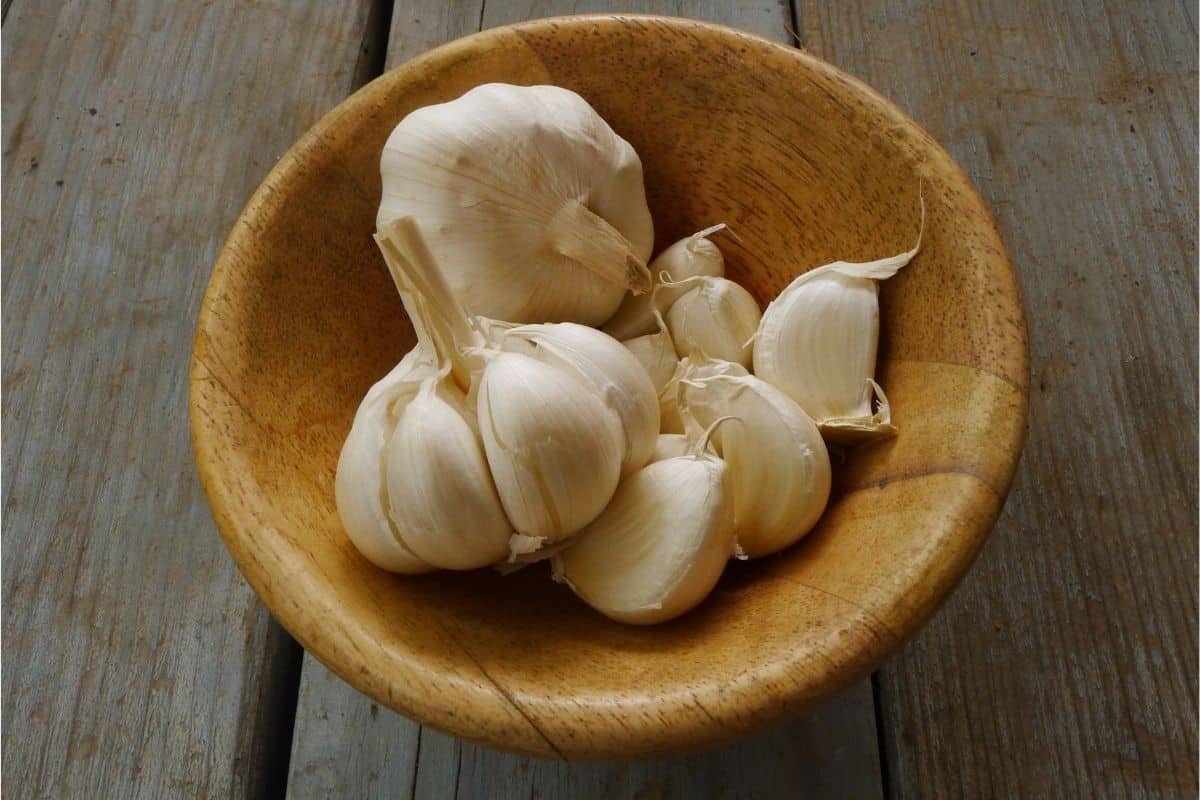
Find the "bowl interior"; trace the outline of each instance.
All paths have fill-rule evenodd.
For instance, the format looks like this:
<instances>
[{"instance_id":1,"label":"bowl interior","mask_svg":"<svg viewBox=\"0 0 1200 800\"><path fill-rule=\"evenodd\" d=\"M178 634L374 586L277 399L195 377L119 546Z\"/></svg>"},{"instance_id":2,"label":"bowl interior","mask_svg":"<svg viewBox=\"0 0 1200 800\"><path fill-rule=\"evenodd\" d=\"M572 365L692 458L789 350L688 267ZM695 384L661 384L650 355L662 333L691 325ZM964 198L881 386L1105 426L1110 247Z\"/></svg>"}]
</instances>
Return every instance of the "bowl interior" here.
<instances>
[{"instance_id":1,"label":"bowl interior","mask_svg":"<svg viewBox=\"0 0 1200 800\"><path fill-rule=\"evenodd\" d=\"M357 688L406 715L490 746L549 756L596 757L650 755L708 746L792 715L863 676L913 633L962 577L994 521L1011 480L1022 437L1027 389L1025 328L1013 273L987 212L964 176L932 139L871 90L812 57L744 34L689 21L648 18L571 18L497 29L442 47L376 80L330 113L283 158L246 209L220 257L201 314L193 364L191 410L198 465L220 529L241 569L281 622L314 654ZM731 275L765 304L796 275L831 260L867 260L909 249L917 235L920 191L928 207L922 249L911 265L882 287L882 338L878 373L892 403L898 437L851 451L836 471L834 498L814 533L780 556L732 565L703 606L671 624L646 629L617 625L588 609L538 567L505 578L486 570L400 578L374 568L356 552L341 529L332 499L336 459L360 398L413 344L413 334L371 237L379 194L378 155L389 130L409 111L491 81L558 84L581 93L642 156L658 247L721 220L738 235L719 239Z\"/></svg>"}]
</instances>

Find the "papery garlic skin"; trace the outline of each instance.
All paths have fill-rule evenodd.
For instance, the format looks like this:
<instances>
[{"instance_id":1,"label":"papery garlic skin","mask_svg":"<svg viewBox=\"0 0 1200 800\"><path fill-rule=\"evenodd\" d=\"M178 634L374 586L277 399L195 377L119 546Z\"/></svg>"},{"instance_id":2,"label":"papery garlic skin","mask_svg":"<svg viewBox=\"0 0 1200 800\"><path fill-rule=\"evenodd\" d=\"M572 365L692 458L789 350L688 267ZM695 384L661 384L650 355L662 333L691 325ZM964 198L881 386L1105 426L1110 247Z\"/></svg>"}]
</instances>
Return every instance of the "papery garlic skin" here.
<instances>
[{"instance_id":1,"label":"papery garlic skin","mask_svg":"<svg viewBox=\"0 0 1200 800\"><path fill-rule=\"evenodd\" d=\"M661 392L676 370L679 360L669 334L666 330L640 336L621 342L639 362L650 378L656 393Z\"/></svg>"},{"instance_id":2,"label":"papery garlic skin","mask_svg":"<svg viewBox=\"0 0 1200 800\"><path fill-rule=\"evenodd\" d=\"M793 400L775 387L753 376L719 376L695 381L684 378L681 395L683 406L699 425L708 426L723 416L735 417L716 431L713 440L718 453L728 463L735 501L734 515L737 543L747 556L758 557L782 550L806 535L818 521L828 502L831 486L831 467L827 450L818 427Z\"/></svg>"},{"instance_id":3,"label":"papery garlic skin","mask_svg":"<svg viewBox=\"0 0 1200 800\"><path fill-rule=\"evenodd\" d=\"M694 285L671 305L666 314L666 321L677 352L681 357L697 349L714 358L737 363L746 368L751 366L755 333L760 323L760 312L757 302L749 292L737 283L724 278L697 278Z\"/></svg>"},{"instance_id":4,"label":"papery garlic skin","mask_svg":"<svg viewBox=\"0 0 1200 800\"><path fill-rule=\"evenodd\" d=\"M886 279L908 263L918 249L870 263L835 262L799 276L766 308L755 337L753 365L755 374L784 391L812 417L828 440L842 443L894 433L886 398L873 380L876 363L879 328L878 280ZM878 412L872 412L872 399L877 389L881 402Z\"/></svg>"},{"instance_id":5,"label":"papery garlic skin","mask_svg":"<svg viewBox=\"0 0 1200 800\"><path fill-rule=\"evenodd\" d=\"M424 562L440 568L462 570L479 568L495 563L507 555L512 528L504 512L490 472L480 435L462 392L445 375L425 379L415 397L402 409L387 448L387 490L390 514L405 545Z\"/></svg>"},{"instance_id":6,"label":"papery garlic skin","mask_svg":"<svg viewBox=\"0 0 1200 800\"><path fill-rule=\"evenodd\" d=\"M338 514L352 543L369 561L386 570L407 574L429 572L433 566L419 558L402 541L388 515L385 454L395 423L392 410L407 403L417 392L423 381L436 374L435 355L427 346L419 345L409 352L393 370L371 387L358 408L349 434L341 450L335 478L335 500Z\"/></svg>"},{"instance_id":7,"label":"papery garlic skin","mask_svg":"<svg viewBox=\"0 0 1200 800\"><path fill-rule=\"evenodd\" d=\"M737 363L711 358L701 352L697 351L680 360L673 375L659 395L660 421L660 433L682 434L686 432L684 422L678 405L679 383L682 378L699 379L719 375L744 376L749 374L745 367Z\"/></svg>"},{"instance_id":8,"label":"papery garlic skin","mask_svg":"<svg viewBox=\"0 0 1200 800\"><path fill-rule=\"evenodd\" d=\"M655 311L663 315L687 288L662 284L664 275L669 282L679 282L692 277L705 276L722 277L724 273L724 259L719 247L707 238L726 227L719 223L675 242L654 258L648 267L655 285L652 291L639 294L627 294L616 312L603 327L606 332L620 340L625 341L654 332L656 328Z\"/></svg>"},{"instance_id":9,"label":"papery garlic skin","mask_svg":"<svg viewBox=\"0 0 1200 800\"><path fill-rule=\"evenodd\" d=\"M613 315L628 288L650 290L650 277L646 265L653 248L653 227L645 197L641 163L636 153L578 94L559 87L486 84L468 91L456 100L414 110L390 134L381 156L382 198L376 219L379 230L394 219L411 216L419 225L453 292L472 313L515 322L573 321L597 326Z\"/></svg>"},{"instance_id":10,"label":"papery garlic skin","mask_svg":"<svg viewBox=\"0 0 1200 800\"><path fill-rule=\"evenodd\" d=\"M621 470L622 475L629 474L648 463L653 453L660 423L657 392L645 370L631 352L615 339L596 329L573 323L552 323L516 327L505 332L501 341L501 350L521 353L548 364L570 371L587 384L620 419L625 441Z\"/></svg>"},{"instance_id":11,"label":"papery garlic skin","mask_svg":"<svg viewBox=\"0 0 1200 800\"><path fill-rule=\"evenodd\" d=\"M660 434L657 438L656 446L653 457L652 463L686 455L690 449L689 437L685 434Z\"/></svg>"},{"instance_id":12,"label":"papery garlic skin","mask_svg":"<svg viewBox=\"0 0 1200 800\"><path fill-rule=\"evenodd\" d=\"M593 389L568 372L521 354L501 352L490 358L479 382L477 409L487 460L507 517L517 532L530 537L541 537L547 546L574 534L598 516L613 495L619 479L625 443L621 420L595 393Z\"/></svg>"},{"instance_id":13,"label":"papery garlic skin","mask_svg":"<svg viewBox=\"0 0 1200 800\"><path fill-rule=\"evenodd\" d=\"M733 518L733 495L725 462L710 455L689 455L652 463L625 479L602 514L578 535L572 544L554 558L555 570L585 602L603 614L619 622L644 625L662 622L679 616L700 603L713 589L734 549Z\"/></svg>"}]
</instances>

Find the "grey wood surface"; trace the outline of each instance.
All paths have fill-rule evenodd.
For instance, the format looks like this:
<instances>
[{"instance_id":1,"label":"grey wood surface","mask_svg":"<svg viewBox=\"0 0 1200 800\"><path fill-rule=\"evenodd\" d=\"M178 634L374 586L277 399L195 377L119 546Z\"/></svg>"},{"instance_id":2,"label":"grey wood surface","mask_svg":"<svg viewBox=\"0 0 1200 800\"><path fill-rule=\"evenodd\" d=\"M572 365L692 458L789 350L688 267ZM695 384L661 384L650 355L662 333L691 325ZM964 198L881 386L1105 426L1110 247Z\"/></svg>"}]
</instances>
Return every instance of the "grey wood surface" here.
<instances>
[{"instance_id":1,"label":"grey wood surface","mask_svg":"<svg viewBox=\"0 0 1200 800\"><path fill-rule=\"evenodd\" d=\"M710 2L570 3L497 0L197 3L3 0L3 425L3 794L7 797L237 797L288 792L295 797L738 797L1092 797L1192 797L1196 796L1197 574L1197 72L1195 4L1168 2L1035 3L1030 0L897 0ZM787 42L793 27L810 50L879 88L930 130L967 170L991 207L1023 282L1033 365L1029 437L1018 479L995 534L964 584L924 631L877 675L878 731L867 683L805 719L714 754L629 765L567 765L512 757L464 744L373 706L306 655L301 675L298 651L252 595L219 542L194 476L185 423L186 370L197 306L219 244L254 187L297 134L384 64L393 65L447 39L527 17L619 9L706 17Z\"/></svg>"},{"instance_id":2,"label":"grey wood surface","mask_svg":"<svg viewBox=\"0 0 1200 800\"><path fill-rule=\"evenodd\" d=\"M964 584L916 641L881 671L881 705L890 795L898 797L1196 797L1197 429L1197 65L1195 3L1042 3L1019 0L927 3L910 0L855 0L843 3L804 2L800 30L810 49L889 95L932 132L970 174L991 208L1022 281L1031 340L1032 382L1029 433L1019 474L997 529Z\"/></svg>"},{"instance_id":3,"label":"grey wood surface","mask_svg":"<svg viewBox=\"0 0 1200 800\"><path fill-rule=\"evenodd\" d=\"M801 720L717 751L667 760L613 764L567 763L517 757L466 743L415 723L366 699L312 658L306 657L296 723L296 734L288 796L292 798L396 798L480 800L543 798L662 798L867 798L882 797L873 720L861 712L872 707L871 686L865 682Z\"/></svg>"},{"instance_id":4,"label":"grey wood surface","mask_svg":"<svg viewBox=\"0 0 1200 800\"><path fill-rule=\"evenodd\" d=\"M255 797L286 779L287 735L299 654L241 579L216 533L194 474L186 421L187 369L197 310L218 246L263 174L299 134L354 87L364 42L371 42L369 5L365 2L204 3L15 0L3 23L3 722L3 797L8 798Z\"/></svg>"},{"instance_id":5,"label":"grey wood surface","mask_svg":"<svg viewBox=\"0 0 1200 800\"><path fill-rule=\"evenodd\" d=\"M378 706L348 687L306 654L301 680L288 793L292 798L413 796L417 798L640 797L683 798L723 797L786 798L797 797L881 797L878 745L871 685L865 682L802 720L735 746L693 757L632 764L568 765L512 756L462 742L432 729L424 729ZM790 41L790 8L779 2L740 3L706 2L640 3L502 2L474 2L397 4L393 12L387 62L391 67L437 44L484 28L541 16L620 10L671 13L733 25L781 41Z\"/></svg>"}]
</instances>

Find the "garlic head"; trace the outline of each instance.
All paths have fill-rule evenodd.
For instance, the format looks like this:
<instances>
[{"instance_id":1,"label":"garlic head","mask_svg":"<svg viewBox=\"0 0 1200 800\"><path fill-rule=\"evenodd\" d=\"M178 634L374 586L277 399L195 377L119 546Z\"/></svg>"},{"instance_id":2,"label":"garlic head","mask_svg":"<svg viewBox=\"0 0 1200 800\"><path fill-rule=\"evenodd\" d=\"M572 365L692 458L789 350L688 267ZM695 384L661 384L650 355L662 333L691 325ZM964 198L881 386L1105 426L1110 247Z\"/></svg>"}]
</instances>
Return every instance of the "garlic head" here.
<instances>
[{"instance_id":1,"label":"garlic head","mask_svg":"<svg viewBox=\"0 0 1200 800\"><path fill-rule=\"evenodd\" d=\"M693 608L712 591L734 549L733 495L725 462L706 452L707 441L700 442L691 454L652 463L625 479L602 514L582 531L571 544L554 558L555 571L587 604L616 621L635 624L652 624L669 620Z\"/></svg>"},{"instance_id":2,"label":"garlic head","mask_svg":"<svg viewBox=\"0 0 1200 800\"><path fill-rule=\"evenodd\" d=\"M646 371L630 351L612 337L596 329L574 323L549 323L516 327L505 332L500 345L502 350L519 353L571 372L591 387L602 400L620 419L625 441L623 452L621 474L628 474L648 463L653 453L660 423L657 393Z\"/></svg>"},{"instance_id":3,"label":"garlic head","mask_svg":"<svg viewBox=\"0 0 1200 800\"><path fill-rule=\"evenodd\" d=\"M516 86L496 83L477 86L453 101L413 110L392 131L381 155L382 197L377 216L378 229L401 217L414 217L452 290L472 313L515 322L573 321L599 326L615 312L627 289L649 291L651 283L646 263L653 247L653 227L645 197L641 163L635 151L578 94L555 86Z\"/></svg>"},{"instance_id":4,"label":"garlic head","mask_svg":"<svg viewBox=\"0 0 1200 800\"><path fill-rule=\"evenodd\" d=\"M671 244L651 262L649 268L654 285L650 292L639 294L627 294L618 310L603 327L606 332L622 341L652 333L655 329L655 313L664 314L686 288L669 284L700 276L720 277L724 275L724 259L719 247L707 238L724 229L725 224L717 224ZM661 280L665 274L667 283Z\"/></svg>"},{"instance_id":5,"label":"garlic head","mask_svg":"<svg viewBox=\"0 0 1200 800\"><path fill-rule=\"evenodd\" d=\"M730 416L736 418L721 427L713 437L717 451L728 464L734 495L734 514L737 543L747 556L758 557L782 550L807 534L819 519L827 503L831 487L831 468L827 449L815 424L795 402L775 387L754 376L723 375L695 380L684 378L680 396L685 411L701 426L711 425L719 418Z\"/></svg>"},{"instance_id":6,"label":"garlic head","mask_svg":"<svg viewBox=\"0 0 1200 800\"><path fill-rule=\"evenodd\" d=\"M671 305L666 314L666 321L678 353L681 357L698 348L710 357L737 363L746 368L751 366L754 337L759 325L760 315L758 304L750 293L736 282L723 278L699 277L683 283L694 284Z\"/></svg>"}]
</instances>

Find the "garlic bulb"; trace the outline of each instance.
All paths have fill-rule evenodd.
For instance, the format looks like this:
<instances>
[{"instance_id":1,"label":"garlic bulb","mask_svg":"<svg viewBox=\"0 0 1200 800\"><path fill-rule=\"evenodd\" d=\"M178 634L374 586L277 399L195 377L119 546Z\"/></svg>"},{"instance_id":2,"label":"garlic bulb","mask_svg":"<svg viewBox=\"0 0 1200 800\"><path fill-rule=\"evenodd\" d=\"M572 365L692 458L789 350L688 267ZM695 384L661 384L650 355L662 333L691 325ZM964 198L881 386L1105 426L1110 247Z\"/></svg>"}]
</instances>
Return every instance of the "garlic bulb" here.
<instances>
[{"instance_id":1,"label":"garlic bulb","mask_svg":"<svg viewBox=\"0 0 1200 800\"><path fill-rule=\"evenodd\" d=\"M734 494L734 514L737 543L747 556L758 557L784 549L807 534L819 519L827 503L831 486L830 460L819 430L803 410L780 390L753 376L720 375L696 380L686 377L682 380L681 401L686 414L691 415L699 425L709 425L719 418L732 415L735 419L717 431L713 441L719 454L728 463Z\"/></svg>"},{"instance_id":2,"label":"garlic bulb","mask_svg":"<svg viewBox=\"0 0 1200 800\"><path fill-rule=\"evenodd\" d=\"M685 434L685 425L678 406L679 382L685 377L694 380L719 375L745 376L749 374L745 368L738 363L713 359L697 350L679 362L673 375L659 394L660 418L660 433Z\"/></svg>"},{"instance_id":3,"label":"garlic bulb","mask_svg":"<svg viewBox=\"0 0 1200 800\"><path fill-rule=\"evenodd\" d=\"M691 277L702 276L724 276L724 260L720 249L708 237L726 228L723 223L705 229L674 243L656 257L649 267L654 286L652 291L640 294L628 294L615 314L603 327L606 332L622 341L652 333L655 329L655 313L665 314L667 310L686 289L664 283L661 278L665 275L667 282L679 282Z\"/></svg>"},{"instance_id":4,"label":"garlic bulb","mask_svg":"<svg viewBox=\"0 0 1200 800\"><path fill-rule=\"evenodd\" d=\"M625 340L623 344L641 364L649 376L656 392L661 392L674 373L679 361L671 336L660 313L656 309L652 314L660 328L656 332L639 336Z\"/></svg>"},{"instance_id":5,"label":"garlic bulb","mask_svg":"<svg viewBox=\"0 0 1200 800\"><path fill-rule=\"evenodd\" d=\"M626 449L626 435L620 418L579 373L577 366L566 367L559 357L549 357L547 363L521 353L504 352L483 336L478 322L469 317L448 286L414 219L404 218L385 225L376 238L399 288L412 290L424 315L439 357L446 360L459 388L468 391L467 402L477 415L488 465L504 511L519 537L512 539L513 553L528 553L539 546L551 545L579 531L602 511L616 489ZM613 352L626 353L613 341ZM503 332L506 339L516 328Z\"/></svg>"},{"instance_id":6,"label":"garlic bulb","mask_svg":"<svg viewBox=\"0 0 1200 800\"><path fill-rule=\"evenodd\" d=\"M474 569L494 563L507 555L512 531L493 482L475 418L468 410L465 395L446 377L447 367L438 375L425 379L418 391L400 413L387 450L387 491L391 516L406 547L431 566L449 569Z\"/></svg>"},{"instance_id":7,"label":"garlic bulb","mask_svg":"<svg viewBox=\"0 0 1200 800\"><path fill-rule=\"evenodd\" d=\"M756 335L753 362L755 373L793 398L817 423L827 440L842 443L894 433L889 407L882 390L873 380L878 345L879 313L877 281L889 278L912 260L921 245L919 239L916 247L904 253L868 263L834 262L799 276L766 308ZM879 399L879 410L871 412L873 395Z\"/></svg>"},{"instance_id":8,"label":"garlic bulb","mask_svg":"<svg viewBox=\"0 0 1200 800\"><path fill-rule=\"evenodd\" d=\"M601 513L618 486L625 443L620 419L580 379L563 370L520 354L503 352L490 357L479 384L478 415L488 463L507 516L519 534L542 538L544 544L552 544L577 532Z\"/></svg>"},{"instance_id":9,"label":"garlic bulb","mask_svg":"<svg viewBox=\"0 0 1200 800\"><path fill-rule=\"evenodd\" d=\"M616 621L637 624L651 624L669 620L693 608L712 591L734 549L734 499L725 462L706 451L708 434L703 436L687 455L654 462L625 479L603 513L578 535L574 542L554 558L555 571L587 604Z\"/></svg>"},{"instance_id":10,"label":"garlic bulb","mask_svg":"<svg viewBox=\"0 0 1200 800\"><path fill-rule=\"evenodd\" d=\"M660 423L657 391L640 363L620 342L596 329L573 323L551 323L516 327L504 333L501 343L502 350L520 353L572 372L591 387L620 420L625 440L620 474L628 474L648 463L653 453Z\"/></svg>"},{"instance_id":11,"label":"garlic bulb","mask_svg":"<svg viewBox=\"0 0 1200 800\"><path fill-rule=\"evenodd\" d=\"M680 357L698 348L710 357L738 363L749 369L752 360L753 340L761 318L758 304L750 293L736 282L723 278L699 277L681 283L693 285L669 307L665 319Z\"/></svg>"},{"instance_id":12,"label":"garlic bulb","mask_svg":"<svg viewBox=\"0 0 1200 800\"><path fill-rule=\"evenodd\" d=\"M395 422L391 412L394 406L405 403L415 395L424 381L437 373L434 352L427 345L417 344L393 370L371 387L357 411L349 434L341 450L335 478L335 497L337 512L353 544L371 562L384 569L400 573L413 574L430 571L433 567L413 553L400 538L395 524L388 515L385 453Z\"/></svg>"},{"instance_id":13,"label":"garlic bulb","mask_svg":"<svg viewBox=\"0 0 1200 800\"><path fill-rule=\"evenodd\" d=\"M651 282L646 263L653 249L653 227L645 197L641 163L635 151L578 94L556 86L516 86L495 83L478 86L452 101L416 109L397 125L386 142L381 159L382 197L377 216L377 228L406 215L416 219L453 292L472 313L515 322L573 321L599 326L615 312L627 289L648 292Z\"/></svg>"}]
</instances>

